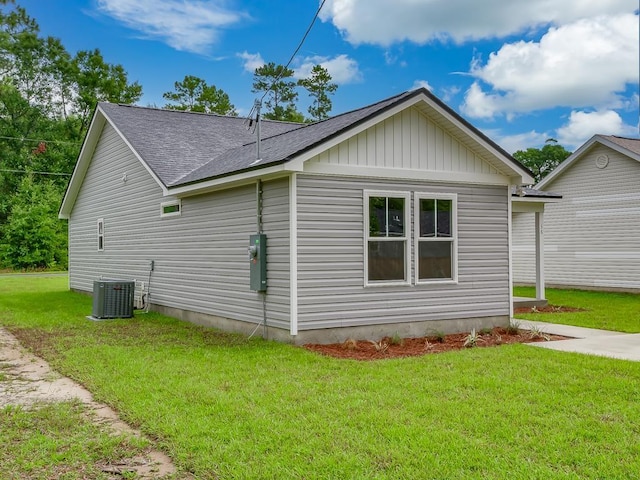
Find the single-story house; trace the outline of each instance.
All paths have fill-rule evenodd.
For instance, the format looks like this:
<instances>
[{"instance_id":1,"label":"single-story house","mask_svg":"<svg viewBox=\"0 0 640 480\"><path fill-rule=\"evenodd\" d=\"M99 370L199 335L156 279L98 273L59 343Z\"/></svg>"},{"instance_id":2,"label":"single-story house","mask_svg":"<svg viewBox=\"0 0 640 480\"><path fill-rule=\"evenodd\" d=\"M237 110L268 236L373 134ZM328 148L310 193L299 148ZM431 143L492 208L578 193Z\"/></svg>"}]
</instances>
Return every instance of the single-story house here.
<instances>
[{"instance_id":1,"label":"single-story house","mask_svg":"<svg viewBox=\"0 0 640 480\"><path fill-rule=\"evenodd\" d=\"M564 200L547 205L544 215L544 263L545 279L548 286L640 292L640 139L596 134L534 187L561 193ZM531 215L514 212L513 227L513 274L515 284L532 284L535 278L534 225Z\"/></svg>"},{"instance_id":2,"label":"single-story house","mask_svg":"<svg viewBox=\"0 0 640 480\"><path fill-rule=\"evenodd\" d=\"M437 331L445 333L508 324L512 310L510 244L511 186L532 183L531 173L496 144L425 89L416 89L311 125L261 120L256 126L240 118L103 103L98 105L58 216L69 220L69 283L72 290L91 292L93 282L99 278L146 279L152 308L172 316L233 331L251 332L261 325L267 337L294 343L343 341L348 338L379 338L386 335L418 336ZM266 259L266 281L261 284L260 267ZM267 253L255 248L260 241Z\"/></svg>"}]
</instances>

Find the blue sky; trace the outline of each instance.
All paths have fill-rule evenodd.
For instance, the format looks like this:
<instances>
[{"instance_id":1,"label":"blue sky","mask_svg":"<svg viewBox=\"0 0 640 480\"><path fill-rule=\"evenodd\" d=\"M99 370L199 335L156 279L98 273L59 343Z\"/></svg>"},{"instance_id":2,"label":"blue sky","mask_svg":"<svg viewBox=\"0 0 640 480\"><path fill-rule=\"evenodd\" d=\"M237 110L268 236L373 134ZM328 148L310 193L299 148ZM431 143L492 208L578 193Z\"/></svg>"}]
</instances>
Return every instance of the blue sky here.
<instances>
[{"instance_id":1,"label":"blue sky","mask_svg":"<svg viewBox=\"0 0 640 480\"><path fill-rule=\"evenodd\" d=\"M339 88L333 98L333 114L351 110L419 86L426 87L510 152L529 147L539 147L551 136L572 151L595 133L637 137L639 130L639 42L638 0L326 0L318 20L291 66L302 77L317 62L328 68ZM39 24L43 34L60 38L70 52L99 48L108 62L123 65L131 81L138 81L144 89L139 105L164 106L162 93L173 90L173 83L193 74L225 90L240 113L248 113L256 96L251 91L254 68L264 62L286 63L300 40L320 3L316 0L16 0ZM298 108L306 114L308 102L302 89Z\"/></svg>"}]
</instances>

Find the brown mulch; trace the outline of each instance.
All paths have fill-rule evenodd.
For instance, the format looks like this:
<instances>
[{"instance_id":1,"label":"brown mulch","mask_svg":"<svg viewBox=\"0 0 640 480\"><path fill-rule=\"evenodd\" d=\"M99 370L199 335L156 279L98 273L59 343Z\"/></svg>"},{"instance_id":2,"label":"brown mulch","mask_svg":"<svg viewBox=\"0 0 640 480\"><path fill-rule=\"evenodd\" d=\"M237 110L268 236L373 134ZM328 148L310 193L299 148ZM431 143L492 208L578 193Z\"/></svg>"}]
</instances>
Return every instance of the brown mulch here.
<instances>
[{"instance_id":1,"label":"brown mulch","mask_svg":"<svg viewBox=\"0 0 640 480\"><path fill-rule=\"evenodd\" d=\"M328 356L345 359L364 360L362 361L418 356L468 348L481 348L498 346L505 344L538 342L550 340L562 340L568 338L562 336L545 334L546 338L525 330L514 330L500 327L496 327L489 331L482 330L475 347L463 346L470 333L464 333L414 338L405 338L401 339L386 337L378 342L350 339L342 343L328 344L306 344L303 348Z\"/></svg>"}]
</instances>

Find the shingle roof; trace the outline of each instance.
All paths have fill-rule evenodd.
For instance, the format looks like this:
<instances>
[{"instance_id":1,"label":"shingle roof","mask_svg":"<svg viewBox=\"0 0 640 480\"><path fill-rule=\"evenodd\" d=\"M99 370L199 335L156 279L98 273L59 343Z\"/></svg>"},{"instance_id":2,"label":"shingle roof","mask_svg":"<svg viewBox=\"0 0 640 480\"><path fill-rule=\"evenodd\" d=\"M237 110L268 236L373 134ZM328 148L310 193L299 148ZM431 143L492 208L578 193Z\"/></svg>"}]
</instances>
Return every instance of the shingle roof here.
<instances>
[{"instance_id":1,"label":"shingle roof","mask_svg":"<svg viewBox=\"0 0 640 480\"><path fill-rule=\"evenodd\" d=\"M257 162L255 134L247 129L243 118L101 103L99 107L110 121L167 188L197 183L205 180L282 163L368 120L377 115L418 95L425 95L440 107L456 118L478 138L482 138L504 157L506 161L526 172L531 173L501 148L425 89L419 89L399 94L371 105L312 124L300 124L262 120L261 125L261 159Z\"/></svg>"},{"instance_id":2,"label":"shingle roof","mask_svg":"<svg viewBox=\"0 0 640 480\"><path fill-rule=\"evenodd\" d=\"M415 92L406 92L377 103L330 118L326 120L311 124L307 124L298 129L270 137L263 134L261 144L261 160L257 165L264 166L285 161L295 154L299 154L328 139L348 128L352 127L378 113L412 95ZM182 178L176 184L183 184L195 182L204 179L249 169L256 160L256 147L255 141L250 144L228 151L219 157L214 162L210 162Z\"/></svg>"},{"instance_id":3,"label":"shingle roof","mask_svg":"<svg viewBox=\"0 0 640 480\"><path fill-rule=\"evenodd\" d=\"M529 187L512 187L511 192L512 196L515 197L543 198L562 198L562 195L557 193L545 191Z\"/></svg>"},{"instance_id":4,"label":"shingle roof","mask_svg":"<svg viewBox=\"0 0 640 480\"><path fill-rule=\"evenodd\" d=\"M166 186L174 184L177 180L218 157L229 150L254 141L256 137L247 130L243 118L123 105L100 103L99 107L140 156ZM271 121L262 121L262 129L265 136L271 136L302 127L300 124Z\"/></svg>"},{"instance_id":5,"label":"shingle roof","mask_svg":"<svg viewBox=\"0 0 640 480\"><path fill-rule=\"evenodd\" d=\"M640 138L631 138L615 136L605 135L600 136L636 154L640 155Z\"/></svg>"}]
</instances>

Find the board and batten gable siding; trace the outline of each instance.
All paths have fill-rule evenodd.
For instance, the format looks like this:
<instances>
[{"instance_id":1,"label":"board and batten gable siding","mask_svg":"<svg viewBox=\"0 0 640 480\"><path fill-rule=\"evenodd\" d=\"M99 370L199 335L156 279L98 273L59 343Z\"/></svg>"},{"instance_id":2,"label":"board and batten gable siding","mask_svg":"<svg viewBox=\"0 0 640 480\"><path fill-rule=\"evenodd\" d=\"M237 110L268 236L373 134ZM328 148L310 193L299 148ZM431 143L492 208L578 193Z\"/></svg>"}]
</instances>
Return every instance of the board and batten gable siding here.
<instances>
[{"instance_id":1,"label":"board and batten gable siding","mask_svg":"<svg viewBox=\"0 0 640 480\"><path fill-rule=\"evenodd\" d=\"M447 172L462 172L480 174L498 174L496 169L424 115L416 108L410 108L394 115L387 119L320 154L308 163L349 166L376 167Z\"/></svg>"},{"instance_id":2,"label":"board and batten gable siding","mask_svg":"<svg viewBox=\"0 0 640 480\"><path fill-rule=\"evenodd\" d=\"M560 175L543 188L563 194L563 201L546 205L544 215L545 271L546 282L551 285L559 285L608 288L640 289L640 163L608 147L597 144ZM533 214L522 214L514 216L514 282L531 283L535 281L533 233ZM609 157L608 165L603 169L596 167L596 159L603 154Z\"/></svg>"},{"instance_id":3,"label":"board and batten gable siding","mask_svg":"<svg viewBox=\"0 0 640 480\"><path fill-rule=\"evenodd\" d=\"M439 320L503 316L509 316L508 196L506 187L447 184L302 175L297 177L298 273L298 329L303 330ZM413 225L411 229L411 285L364 287L364 217L363 194L365 190L407 191L411 193L411 218L413 223L413 192L456 193L458 200L458 284L413 285L414 254Z\"/></svg>"},{"instance_id":4,"label":"board and batten gable siding","mask_svg":"<svg viewBox=\"0 0 640 480\"><path fill-rule=\"evenodd\" d=\"M262 295L249 290L249 265L247 251L249 236L257 231L257 192L255 184L182 199L181 215L161 218L159 205L168 199L162 196L162 190L110 125L106 123L69 220L70 248L70 288L91 292L94 281L100 277L148 281L150 260L154 260L156 266L151 274L150 293L152 304L254 323L262 321ZM288 239L288 179L264 183L263 227L269 238L270 269L268 273L269 290L267 309L272 325L289 328ZM98 218L104 218L104 252L97 251L96 224Z\"/></svg>"}]
</instances>

